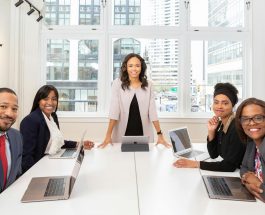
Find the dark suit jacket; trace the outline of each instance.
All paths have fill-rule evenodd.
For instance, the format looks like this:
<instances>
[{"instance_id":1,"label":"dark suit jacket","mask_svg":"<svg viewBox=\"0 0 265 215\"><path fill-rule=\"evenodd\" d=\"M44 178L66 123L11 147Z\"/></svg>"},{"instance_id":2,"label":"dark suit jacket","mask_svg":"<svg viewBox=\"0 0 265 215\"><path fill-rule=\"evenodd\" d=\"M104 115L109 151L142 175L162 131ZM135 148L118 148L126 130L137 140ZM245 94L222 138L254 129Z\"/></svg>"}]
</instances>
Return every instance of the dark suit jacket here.
<instances>
[{"instance_id":1,"label":"dark suit jacket","mask_svg":"<svg viewBox=\"0 0 265 215\"><path fill-rule=\"evenodd\" d=\"M255 160L256 148L256 144L253 142L248 142L247 145L246 151L244 156L240 170L240 174L241 176L247 172L255 172ZM260 160L261 160L262 171L263 177L263 183L262 183L260 188L263 189L263 193L261 194L260 194L265 201L265 137L259 147L259 151L261 156Z\"/></svg>"},{"instance_id":2,"label":"dark suit jacket","mask_svg":"<svg viewBox=\"0 0 265 215\"><path fill-rule=\"evenodd\" d=\"M50 132L47 125L44 117L41 110L38 108L25 117L22 121L20 125L20 131L23 137L23 149L22 166L22 170L23 174L26 171L41 159L45 155L45 151L49 141L50 137ZM62 147L67 148L65 147L71 148L76 146L76 141L65 141L65 145ZM59 125L58 118L55 112L52 116L59 129Z\"/></svg>"},{"instance_id":3,"label":"dark suit jacket","mask_svg":"<svg viewBox=\"0 0 265 215\"><path fill-rule=\"evenodd\" d=\"M22 137L20 133L16 129L10 128L7 132L8 139L10 147L11 161L11 167L8 179L7 178L6 186L4 189L3 185L4 181L3 175L3 170L1 161L0 163L0 193L14 182L18 177L21 173L22 151Z\"/></svg>"}]
</instances>

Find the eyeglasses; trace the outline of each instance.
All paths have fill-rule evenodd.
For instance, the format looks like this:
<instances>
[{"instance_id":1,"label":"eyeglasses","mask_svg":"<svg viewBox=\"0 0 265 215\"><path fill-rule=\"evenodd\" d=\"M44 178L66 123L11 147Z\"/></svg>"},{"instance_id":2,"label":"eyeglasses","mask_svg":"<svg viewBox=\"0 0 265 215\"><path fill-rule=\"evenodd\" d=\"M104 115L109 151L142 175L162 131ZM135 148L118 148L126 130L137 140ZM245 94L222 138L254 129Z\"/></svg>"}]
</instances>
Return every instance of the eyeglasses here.
<instances>
[{"instance_id":1,"label":"eyeglasses","mask_svg":"<svg viewBox=\"0 0 265 215\"><path fill-rule=\"evenodd\" d=\"M258 124L263 122L265 118L265 116L263 115L256 115L252 117L241 117L240 120L241 124L244 125L249 125L252 120L253 122Z\"/></svg>"}]
</instances>

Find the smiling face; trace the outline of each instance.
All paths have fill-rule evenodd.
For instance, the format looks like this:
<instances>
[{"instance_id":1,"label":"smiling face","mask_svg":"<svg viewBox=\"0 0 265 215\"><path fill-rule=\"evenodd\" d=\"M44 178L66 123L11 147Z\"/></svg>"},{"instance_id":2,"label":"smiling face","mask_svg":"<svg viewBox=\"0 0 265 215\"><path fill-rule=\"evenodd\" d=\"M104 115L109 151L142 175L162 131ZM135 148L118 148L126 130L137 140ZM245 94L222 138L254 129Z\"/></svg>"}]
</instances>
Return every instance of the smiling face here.
<instances>
[{"instance_id":1,"label":"smiling face","mask_svg":"<svg viewBox=\"0 0 265 215\"><path fill-rule=\"evenodd\" d=\"M6 92L2 92L4 93L0 93L0 130L2 131L6 131L13 125L16 120L18 111L18 103L16 95Z\"/></svg>"},{"instance_id":2,"label":"smiling face","mask_svg":"<svg viewBox=\"0 0 265 215\"><path fill-rule=\"evenodd\" d=\"M50 91L50 92L46 98L40 100L39 103L39 107L44 114L49 118L54 111L56 110L57 104L58 104L56 95L54 91Z\"/></svg>"},{"instance_id":3,"label":"smiling face","mask_svg":"<svg viewBox=\"0 0 265 215\"><path fill-rule=\"evenodd\" d=\"M242 122L242 127L246 135L250 137L252 139L257 143L261 143L265 135L265 122L264 117L263 118L260 123L258 123L254 122L253 119L249 121L250 122L245 124L243 123ZM255 104L251 104L244 107L241 114L241 118L248 119L246 118L251 118L255 116L260 116L265 116L265 114L264 109L260 106Z\"/></svg>"},{"instance_id":4,"label":"smiling face","mask_svg":"<svg viewBox=\"0 0 265 215\"><path fill-rule=\"evenodd\" d=\"M129 59L127 63L127 72L130 80L135 79L139 79L139 78L141 71L141 62L137 57L133 57Z\"/></svg>"},{"instance_id":5,"label":"smiling face","mask_svg":"<svg viewBox=\"0 0 265 215\"><path fill-rule=\"evenodd\" d=\"M225 95L223 94L219 94L214 97L213 110L216 116L221 118L222 119L229 117L231 115L233 107L231 102L229 98Z\"/></svg>"}]
</instances>

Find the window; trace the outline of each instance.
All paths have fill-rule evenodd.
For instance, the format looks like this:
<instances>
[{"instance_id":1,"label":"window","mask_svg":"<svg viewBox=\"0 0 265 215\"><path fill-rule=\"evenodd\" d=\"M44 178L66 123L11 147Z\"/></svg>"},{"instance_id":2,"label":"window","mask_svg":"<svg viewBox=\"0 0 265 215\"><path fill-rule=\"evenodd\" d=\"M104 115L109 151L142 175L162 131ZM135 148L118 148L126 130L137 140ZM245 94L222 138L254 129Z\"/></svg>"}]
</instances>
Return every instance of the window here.
<instances>
[{"instance_id":1,"label":"window","mask_svg":"<svg viewBox=\"0 0 265 215\"><path fill-rule=\"evenodd\" d=\"M213 90L215 84L219 82L229 82L233 84L238 89L239 93L239 98L243 99L242 98L243 86L243 75L244 77L243 68L243 64L242 41L204 41L192 41L191 44L191 109L192 112L207 112L211 111L212 100L213 98L212 94ZM192 108L196 106L196 109Z\"/></svg>"},{"instance_id":2,"label":"window","mask_svg":"<svg viewBox=\"0 0 265 215\"><path fill-rule=\"evenodd\" d=\"M211 111L213 87L217 82L230 82L238 88L240 100L244 98L248 83L245 77L250 60L248 52L250 38L249 17L251 7L242 0L192 0L188 1L172 0L115 0L111 1L91 0L47 0L46 5L45 21L48 27L43 30L43 36L46 49L45 56L46 82L55 85L58 89L60 94L59 103L59 111L85 113L90 112L96 114L107 114L110 95L111 82L119 76L121 63L126 55L132 52L140 54L145 60L148 66L147 73L148 79L153 82L157 107L160 116L168 116L172 117L198 115Z\"/></svg>"},{"instance_id":3,"label":"window","mask_svg":"<svg viewBox=\"0 0 265 215\"><path fill-rule=\"evenodd\" d=\"M201 0L197 1L193 0L190 3L190 21L191 19L190 25L193 26L216 27L245 27L244 18L245 10L244 12L245 1L241 0ZM200 8L200 10L197 9Z\"/></svg>"},{"instance_id":4,"label":"window","mask_svg":"<svg viewBox=\"0 0 265 215\"><path fill-rule=\"evenodd\" d=\"M47 83L56 86L59 92L59 111L91 112L98 112L98 72L99 68L98 64L98 40L48 40L47 47Z\"/></svg>"}]
</instances>

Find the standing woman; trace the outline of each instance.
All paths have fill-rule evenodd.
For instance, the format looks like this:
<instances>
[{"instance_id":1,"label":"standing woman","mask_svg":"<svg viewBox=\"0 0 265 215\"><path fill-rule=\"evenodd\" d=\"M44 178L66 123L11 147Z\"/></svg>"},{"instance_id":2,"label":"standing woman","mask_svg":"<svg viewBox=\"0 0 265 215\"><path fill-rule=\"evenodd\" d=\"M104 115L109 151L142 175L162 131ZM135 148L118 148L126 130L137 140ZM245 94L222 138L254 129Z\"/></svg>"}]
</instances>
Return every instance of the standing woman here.
<instances>
[{"instance_id":1,"label":"standing woman","mask_svg":"<svg viewBox=\"0 0 265 215\"><path fill-rule=\"evenodd\" d=\"M107 144L121 142L122 136L143 136L141 135L149 136L149 142L154 142L152 127L152 122L154 126L158 137L157 143L160 143L168 147L170 146L165 140L161 130L157 115L154 94L152 84L147 81L146 72L147 67L143 58L137 54L131 53L126 56L122 64L119 78L113 81L112 88L112 95L110 107L110 112L109 116L110 120L104 142L98 146L104 148Z\"/></svg>"},{"instance_id":2,"label":"standing woman","mask_svg":"<svg viewBox=\"0 0 265 215\"><path fill-rule=\"evenodd\" d=\"M239 168L243 158L245 150L245 146L240 139L235 127L235 121L234 117L233 108L238 101L237 95L238 91L232 84L228 83L217 83L214 88L213 108L214 116L208 121L208 125L207 148L210 156L213 160L219 156L224 160L215 162L196 161L185 159L180 159L176 161L173 165L179 168L200 168L204 170L227 172L231 172Z\"/></svg>"},{"instance_id":3,"label":"standing woman","mask_svg":"<svg viewBox=\"0 0 265 215\"><path fill-rule=\"evenodd\" d=\"M246 151L244 157L240 171L240 174L242 178L242 182L250 192L254 194L258 198L264 202L265 202L265 102L261 100L254 98L249 98L242 102L238 108L236 114L236 126L239 132L240 136L243 141L247 143Z\"/></svg>"},{"instance_id":4,"label":"standing woman","mask_svg":"<svg viewBox=\"0 0 265 215\"><path fill-rule=\"evenodd\" d=\"M56 113L58 106L58 91L54 86L50 85L43 85L38 91L35 96L30 114L25 117L22 121L20 125L20 131L23 137L23 148L22 165L22 169L23 173L26 171L36 163L46 154L54 154L61 148L74 148L78 145L76 141L68 141L64 140L62 134L59 129L59 125L58 118ZM89 149L93 147L93 143L90 141L84 141L85 148Z\"/></svg>"}]
</instances>

